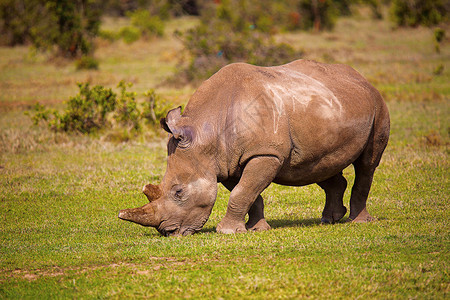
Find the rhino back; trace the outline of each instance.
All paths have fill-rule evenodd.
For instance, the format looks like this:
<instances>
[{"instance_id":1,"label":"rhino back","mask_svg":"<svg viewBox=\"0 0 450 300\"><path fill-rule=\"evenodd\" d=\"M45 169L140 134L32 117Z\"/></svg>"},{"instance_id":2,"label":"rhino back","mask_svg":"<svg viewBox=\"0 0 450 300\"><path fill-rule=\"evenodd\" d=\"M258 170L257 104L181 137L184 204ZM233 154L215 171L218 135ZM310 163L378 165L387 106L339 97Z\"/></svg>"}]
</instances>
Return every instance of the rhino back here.
<instances>
[{"instance_id":1,"label":"rhino back","mask_svg":"<svg viewBox=\"0 0 450 300\"><path fill-rule=\"evenodd\" d=\"M210 141L215 144L214 151L221 169L226 169L229 176L238 175L244 165L251 157L263 155L277 156L284 165L275 182L292 185L300 185L309 184L333 175L344 168L358 157L367 141L372 126L378 94L362 76L347 66L318 64L310 61L299 60L286 65L274 67L259 67L241 63L230 65L222 69L203 84L191 98L184 114L197 121L200 132L207 122L214 136Z\"/></svg>"}]
</instances>

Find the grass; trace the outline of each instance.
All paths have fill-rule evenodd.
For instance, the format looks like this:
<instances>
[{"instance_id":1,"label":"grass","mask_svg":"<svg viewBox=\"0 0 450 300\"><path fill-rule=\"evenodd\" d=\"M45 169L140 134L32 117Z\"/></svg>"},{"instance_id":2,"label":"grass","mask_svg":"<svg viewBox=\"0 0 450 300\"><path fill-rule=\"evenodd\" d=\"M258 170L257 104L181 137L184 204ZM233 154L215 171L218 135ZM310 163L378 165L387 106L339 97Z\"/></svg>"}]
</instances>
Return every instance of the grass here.
<instances>
[{"instance_id":1,"label":"grass","mask_svg":"<svg viewBox=\"0 0 450 300\"><path fill-rule=\"evenodd\" d=\"M232 235L216 235L214 228L224 215L229 194L221 187L211 216L201 233L184 238L163 238L154 230L117 220L118 209L143 205L146 201L139 188L145 183L159 182L164 174L166 152L163 140L138 139L128 143L109 143L100 138L53 134L43 127L34 127L23 113L31 103L38 101L57 106L78 90L74 82L89 80L93 83L114 86L122 79L134 81L136 91L143 91L156 86L177 69L177 52L181 51L181 44L170 35L155 41L140 41L128 46L119 42L101 45L96 53L100 61L99 71L76 71L74 64L50 62L41 54L31 58L26 47L0 48L0 217L0 298L7 298L212 298L216 299L307 298L446 299L450 292L449 265L450 258L449 195L449 88L450 76L448 39L442 46L440 54L434 53L432 30L423 28L392 30L386 22L352 18L340 20L334 32L321 34L297 32L278 36L305 51L308 58L350 64L367 77L380 89L388 102L392 124L390 144L376 173L367 208L379 220L368 224L341 223L331 226L320 226L320 216L324 203L324 192L315 185L299 188L271 185L264 193L267 218L273 229L267 232ZM177 104L186 102L194 87L178 89L162 85L157 90ZM343 171L349 182L344 201L347 208L354 175L352 167ZM182 19L168 25L169 33L178 26L193 24L194 19ZM438 64L445 66L442 74L434 76L433 71Z\"/></svg>"}]
</instances>

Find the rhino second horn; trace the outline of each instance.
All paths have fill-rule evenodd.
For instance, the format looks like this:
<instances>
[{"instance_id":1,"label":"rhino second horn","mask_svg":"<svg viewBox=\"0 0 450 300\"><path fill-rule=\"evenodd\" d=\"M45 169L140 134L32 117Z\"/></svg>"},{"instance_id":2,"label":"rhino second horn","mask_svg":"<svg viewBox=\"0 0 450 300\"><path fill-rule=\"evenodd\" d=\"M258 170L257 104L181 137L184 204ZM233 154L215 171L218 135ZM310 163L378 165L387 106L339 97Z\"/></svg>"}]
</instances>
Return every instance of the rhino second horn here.
<instances>
[{"instance_id":1,"label":"rhino second horn","mask_svg":"<svg viewBox=\"0 0 450 300\"><path fill-rule=\"evenodd\" d=\"M143 192L147 197L149 201L150 202L155 200L161 197L162 196L162 192L159 186L158 185L148 184L143 187Z\"/></svg>"}]
</instances>

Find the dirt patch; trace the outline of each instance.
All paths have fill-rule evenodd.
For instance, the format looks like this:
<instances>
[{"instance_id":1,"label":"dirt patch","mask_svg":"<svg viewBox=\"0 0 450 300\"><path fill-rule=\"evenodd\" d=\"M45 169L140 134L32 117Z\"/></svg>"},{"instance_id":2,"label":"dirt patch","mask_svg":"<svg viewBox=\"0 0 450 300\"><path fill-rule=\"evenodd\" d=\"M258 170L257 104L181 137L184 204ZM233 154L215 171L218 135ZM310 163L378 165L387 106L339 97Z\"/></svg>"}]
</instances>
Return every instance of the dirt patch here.
<instances>
[{"instance_id":1,"label":"dirt patch","mask_svg":"<svg viewBox=\"0 0 450 300\"><path fill-rule=\"evenodd\" d=\"M135 270L135 273L139 275L149 275L153 272L170 266L179 266L187 264L192 262L185 259L179 259L171 257L148 257L149 263L131 263L123 262L100 265L77 267L68 267L64 268L58 267L54 267L47 269L38 269L30 270L18 269L11 271L0 271L0 282L5 281L11 278L17 278L32 281L45 277L56 277L69 275L69 273L78 275L97 270L106 269L114 269L126 267Z\"/></svg>"},{"instance_id":2,"label":"dirt patch","mask_svg":"<svg viewBox=\"0 0 450 300\"><path fill-rule=\"evenodd\" d=\"M37 101L18 101L4 102L0 102L0 112L6 112L16 110L27 110L31 109L38 103L39 103L46 106L51 105L59 104L63 101L54 99L56 100L47 99L49 100Z\"/></svg>"}]
</instances>

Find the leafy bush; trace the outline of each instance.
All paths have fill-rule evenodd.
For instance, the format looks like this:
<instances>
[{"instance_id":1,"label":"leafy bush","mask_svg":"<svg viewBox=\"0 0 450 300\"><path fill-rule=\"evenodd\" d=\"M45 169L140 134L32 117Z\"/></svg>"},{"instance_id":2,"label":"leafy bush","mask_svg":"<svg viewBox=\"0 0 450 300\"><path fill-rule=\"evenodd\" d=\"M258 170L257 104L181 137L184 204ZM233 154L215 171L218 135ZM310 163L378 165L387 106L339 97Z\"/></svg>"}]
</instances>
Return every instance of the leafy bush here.
<instances>
[{"instance_id":1,"label":"leafy bush","mask_svg":"<svg viewBox=\"0 0 450 300\"><path fill-rule=\"evenodd\" d=\"M440 45L443 40L445 36L445 30L441 28L437 28L434 30L435 50L438 53L440 53Z\"/></svg>"},{"instance_id":2,"label":"leafy bush","mask_svg":"<svg viewBox=\"0 0 450 300\"><path fill-rule=\"evenodd\" d=\"M102 38L103 39L108 41L113 42L119 39L120 38L120 34L119 33L108 30L101 29L98 33L98 37Z\"/></svg>"},{"instance_id":3,"label":"leafy bush","mask_svg":"<svg viewBox=\"0 0 450 300\"><path fill-rule=\"evenodd\" d=\"M162 20L157 16L152 16L148 10L137 10L133 12L128 12L127 15L131 21L131 25L121 28L117 35L113 32L105 31L100 32L102 37L108 40L113 41L118 38L122 38L126 44L130 44L140 39L141 37L148 38L155 36L162 36L164 33L164 24Z\"/></svg>"},{"instance_id":4,"label":"leafy bush","mask_svg":"<svg viewBox=\"0 0 450 300\"><path fill-rule=\"evenodd\" d=\"M0 3L0 33L1 37L0 42L1 45L12 46L31 42L32 35L31 32L34 26L38 25L40 21L40 13L45 6L38 0L2 0Z\"/></svg>"},{"instance_id":5,"label":"leafy bush","mask_svg":"<svg viewBox=\"0 0 450 300\"><path fill-rule=\"evenodd\" d=\"M299 11L301 18L301 20L299 24L301 29L308 29L312 28L317 31L325 29L331 30L334 27L338 12L332 0L301 0L299 4ZM342 3L342 1L338 1L337 3Z\"/></svg>"},{"instance_id":6,"label":"leafy bush","mask_svg":"<svg viewBox=\"0 0 450 300\"><path fill-rule=\"evenodd\" d=\"M126 89L131 88L133 84L122 81L118 84L119 93L117 95L112 89L97 85L91 88L89 83L78 83L79 93L67 101L67 108L61 113L55 110L48 109L38 103L35 107L32 113L28 112L35 126L42 121L46 123L50 129L56 132L78 132L84 134L88 134L97 132L101 130L110 128L123 129L127 132L140 132L145 123L152 125L159 124L158 120L167 113L171 106L169 103L156 94L154 90L150 90L144 94L148 98L144 103L140 103L136 100L137 94ZM149 116L150 111L155 118Z\"/></svg>"},{"instance_id":7,"label":"leafy bush","mask_svg":"<svg viewBox=\"0 0 450 300\"><path fill-rule=\"evenodd\" d=\"M151 89L144 93L146 100L143 104L142 113L142 117L146 120L148 124L153 124L151 125L159 124L159 120L164 117L165 117L167 112L171 109L173 105L169 102L163 99L156 93L154 89Z\"/></svg>"},{"instance_id":8,"label":"leafy bush","mask_svg":"<svg viewBox=\"0 0 450 300\"><path fill-rule=\"evenodd\" d=\"M444 0L393 0L390 9L391 18L397 26L416 26L420 25L429 26L435 25L445 20L448 16L447 8Z\"/></svg>"},{"instance_id":9,"label":"leafy bush","mask_svg":"<svg viewBox=\"0 0 450 300\"><path fill-rule=\"evenodd\" d=\"M60 55L71 58L77 58L86 55L93 53L93 45L92 40L97 35L100 23L100 11L94 2L89 0L78 1L62 0L50 0L45 2L45 13L38 25L32 28L33 43L38 49L51 50L55 45Z\"/></svg>"},{"instance_id":10,"label":"leafy bush","mask_svg":"<svg viewBox=\"0 0 450 300\"><path fill-rule=\"evenodd\" d=\"M146 37L152 36L154 35L158 36L162 36L164 32L164 24L161 19L157 16L152 16L148 10L135 10L137 11L127 13L131 20L131 24L140 30L141 34Z\"/></svg>"},{"instance_id":11,"label":"leafy bush","mask_svg":"<svg viewBox=\"0 0 450 300\"><path fill-rule=\"evenodd\" d=\"M230 23L235 31L241 31L250 29L268 33L273 33L282 30L297 30L295 29L307 30L314 28L317 30L332 29L338 15L350 15L350 6L360 1L371 1L369 0L300 0L282 1L260 0L221 0L219 5L215 6L210 6L202 11L203 20L207 19L216 18ZM211 14L211 10L216 11Z\"/></svg>"},{"instance_id":12,"label":"leafy bush","mask_svg":"<svg viewBox=\"0 0 450 300\"><path fill-rule=\"evenodd\" d=\"M233 62L244 61L253 64L267 66L285 63L301 57L303 53L296 50L287 44L281 43L277 43L274 39L268 32L272 31L269 19L265 20L260 18L254 19L254 23L250 21L253 17L242 16L243 12L251 14L253 10L248 12L243 9L246 7L233 8L231 1L222 1L221 4L203 12L200 25L187 31L182 35L179 33L183 41L185 48L191 55L191 59L187 67L183 70L181 75L188 81L192 81L205 79L213 74L225 65ZM236 5L246 5L247 1L239 1Z\"/></svg>"},{"instance_id":13,"label":"leafy bush","mask_svg":"<svg viewBox=\"0 0 450 300\"><path fill-rule=\"evenodd\" d=\"M98 60L91 56L82 56L81 58L76 61L76 66L77 70L86 69L90 69L97 70L99 65Z\"/></svg>"},{"instance_id":14,"label":"leafy bush","mask_svg":"<svg viewBox=\"0 0 450 300\"><path fill-rule=\"evenodd\" d=\"M125 43L130 44L140 39L141 35L141 32L137 28L130 26L126 26L122 28L121 28L119 32L119 36L123 39Z\"/></svg>"},{"instance_id":15,"label":"leafy bush","mask_svg":"<svg viewBox=\"0 0 450 300\"><path fill-rule=\"evenodd\" d=\"M117 99L116 108L113 118L118 122L120 126L125 128L137 130L137 131L141 129L140 121L141 117L141 113L137 106L136 97L136 92L131 92L127 91L127 87L132 87L132 83L126 83L123 81L121 81L118 86L120 90L119 98Z\"/></svg>"}]
</instances>

